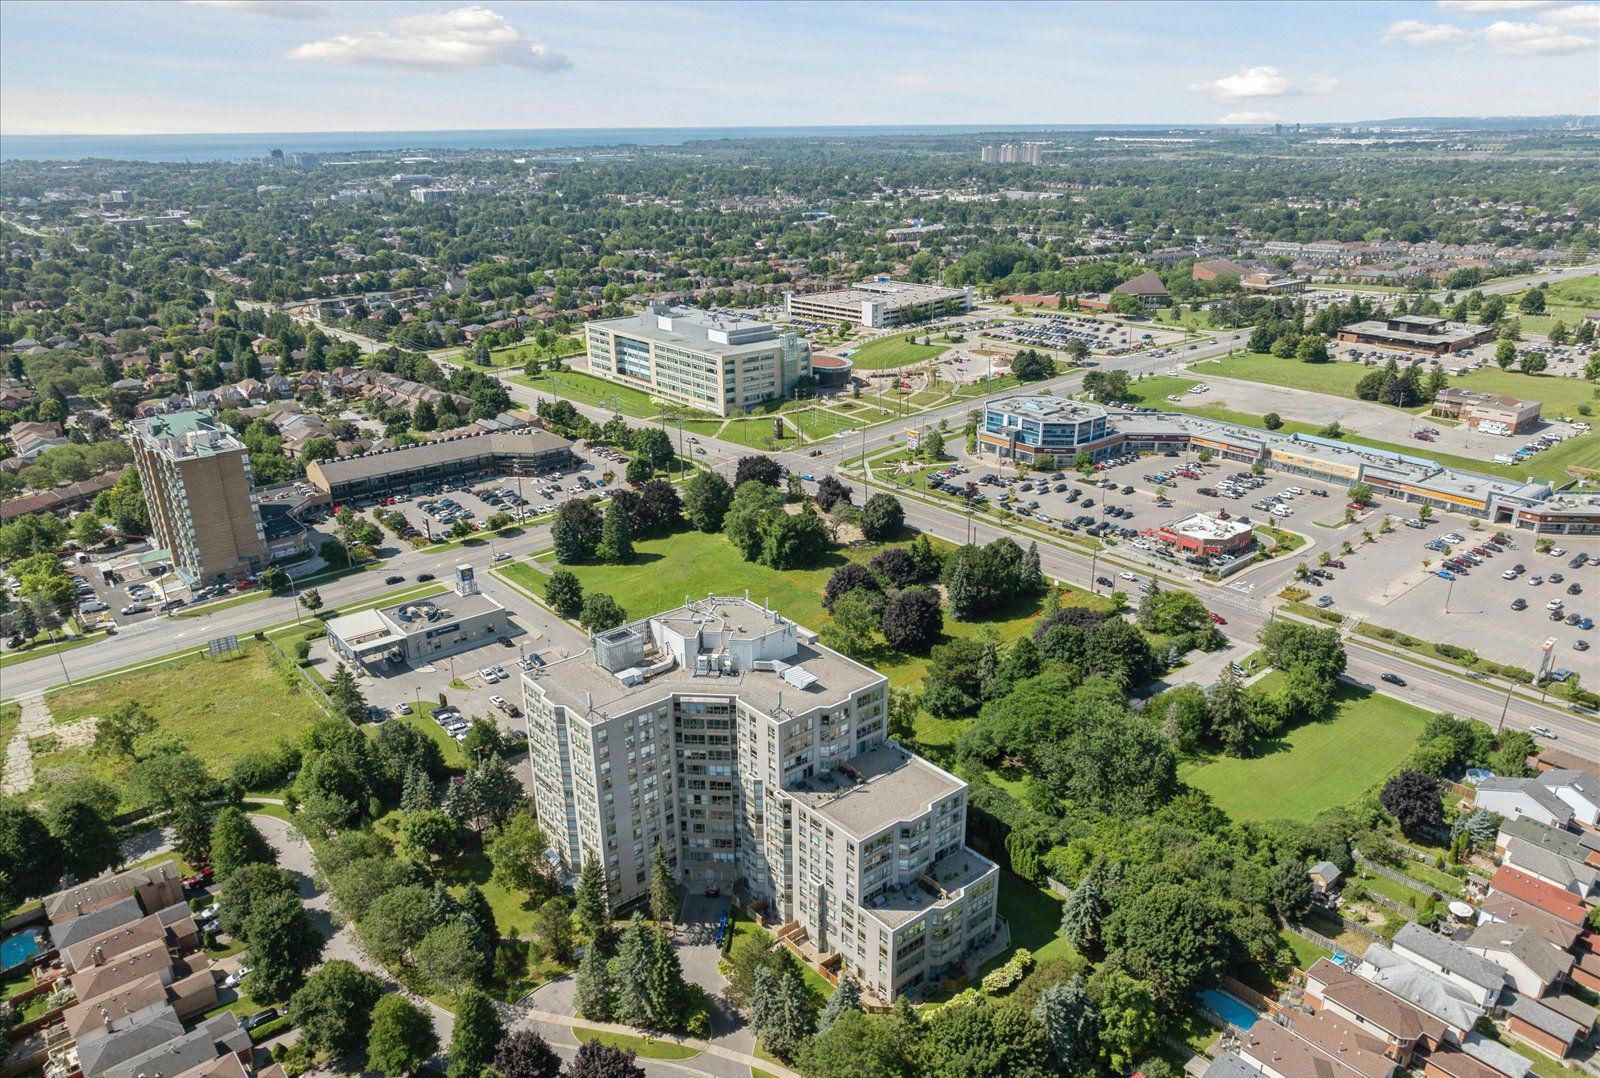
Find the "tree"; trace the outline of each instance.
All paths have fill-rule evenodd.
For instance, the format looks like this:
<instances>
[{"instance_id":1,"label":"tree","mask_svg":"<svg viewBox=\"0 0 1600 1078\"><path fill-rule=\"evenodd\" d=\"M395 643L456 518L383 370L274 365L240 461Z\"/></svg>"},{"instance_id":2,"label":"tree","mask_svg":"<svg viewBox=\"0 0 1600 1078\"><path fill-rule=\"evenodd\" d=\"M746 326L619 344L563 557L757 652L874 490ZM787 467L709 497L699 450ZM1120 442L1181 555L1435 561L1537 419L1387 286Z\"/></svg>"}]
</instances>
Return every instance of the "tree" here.
<instances>
[{"instance_id":1,"label":"tree","mask_svg":"<svg viewBox=\"0 0 1600 1078\"><path fill-rule=\"evenodd\" d=\"M611 977L609 956L599 940L591 941L580 961L575 980L575 1006L579 1016L598 1021L609 1021L612 1017L612 1006L617 994Z\"/></svg>"},{"instance_id":2,"label":"tree","mask_svg":"<svg viewBox=\"0 0 1600 1078\"><path fill-rule=\"evenodd\" d=\"M322 955L324 940L312 923L296 892L281 892L264 898L251 909L245 927L244 938L250 943L253 971L249 987L254 998L268 1001L287 1000L304 981L306 971L316 964Z\"/></svg>"},{"instance_id":3,"label":"tree","mask_svg":"<svg viewBox=\"0 0 1600 1078\"><path fill-rule=\"evenodd\" d=\"M575 952L576 936L572 922L570 901L563 896L558 895L544 901L534 912L532 928L533 941L546 956L563 965L570 965Z\"/></svg>"},{"instance_id":4,"label":"tree","mask_svg":"<svg viewBox=\"0 0 1600 1078\"><path fill-rule=\"evenodd\" d=\"M686 482L684 493L684 507L691 524L701 532L714 533L722 529L724 518L733 496L733 489L722 476L713 472L696 474Z\"/></svg>"},{"instance_id":5,"label":"tree","mask_svg":"<svg viewBox=\"0 0 1600 1078\"><path fill-rule=\"evenodd\" d=\"M824 1033L847 1014L862 1012L860 987L854 977L847 972L841 976L819 1014L817 1020L817 1033Z\"/></svg>"},{"instance_id":6,"label":"tree","mask_svg":"<svg viewBox=\"0 0 1600 1078\"><path fill-rule=\"evenodd\" d=\"M260 574L259 585L272 596L281 596L289 593L292 587L292 580L289 574L283 569L273 566L266 569Z\"/></svg>"},{"instance_id":7,"label":"tree","mask_svg":"<svg viewBox=\"0 0 1600 1078\"><path fill-rule=\"evenodd\" d=\"M1073 948L1081 952L1091 952L1098 949L1102 922L1109 910L1098 875L1092 872L1085 875L1069 894L1062 906L1061 929L1062 935Z\"/></svg>"},{"instance_id":8,"label":"tree","mask_svg":"<svg viewBox=\"0 0 1600 1078\"><path fill-rule=\"evenodd\" d=\"M495 1057L496 1049L504 1035L504 1027L494 1003L483 991L472 989L463 993L457 1001L453 1031L449 1049L450 1063L447 1070L448 1078L479 1078Z\"/></svg>"},{"instance_id":9,"label":"tree","mask_svg":"<svg viewBox=\"0 0 1600 1078\"><path fill-rule=\"evenodd\" d=\"M1011 1078L1040 1078L1049 1073L1049 1046L1043 1031L1021 1009L999 1005L983 996L973 1003L940 1008L928 1022L918 1056L924 1072L942 1078L984 1078L1003 1074Z\"/></svg>"},{"instance_id":10,"label":"tree","mask_svg":"<svg viewBox=\"0 0 1600 1078\"><path fill-rule=\"evenodd\" d=\"M68 796L48 806L46 818L49 833L58 843L67 870L78 880L87 880L121 863L120 845L116 833L101 810L84 796ZM7 860L0 872L0 881L12 875L12 862Z\"/></svg>"},{"instance_id":11,"label":"tree","mask_svg":"<svg viewBox=\"0 0 1600 1078\"><path fill-rule=\"evenodd\" d=\"M813 1031L815 1022L811 1001L796 959L786 951L779 951L774 962L757 970L750 1002L750 1020L764 1047L783 1059L793 1059L798 1050Z\"/></svg>"},{"instance_id":12,"label":"tree","mask_svg":"<svg viewBox=\"0 0 1600 1078\"><path fill-rule=\"evenodd\" d=\"M256 907L281 894L297 897L298 890L294 879L286 873L266 864L248 864L221 880L221 894L224 901L220 904L219 921L222 931L235 938L248 940L251 916Z\"/></svg>"},{"instance_id":13,"label":"tree","mask_svg":"<svg viewBox=\"0 0 1600 1078\"><path fill-rule=\"evenodd\" d=\"M1326 363L1330 361L1326 338L1316 335L1309 335L1300 339L1295 348L1295 358L1301 362L1308 363Z\"/></svg>"},{"instance_id":14,"label":"tree","mask_svg":"<svg viewBox=\"0 0 1600 1078\"><path fill-rule=\"evenodd\" d=\"M582 1042L565 1073L566 1078L645 1078L645 1071L635 1061L637 1053L595 1040L588 1040Z\"/></svg>"},{"instance_id":15,"label":"tree","mask_svg":"<svg viewBox=\"0 0 1600 1078\"><path fill-rule=\"evenodd\" d=\"M723 991L724 998L735 1007L744 1008L749 1004L754 993L756 973L774 963L778 956L775 941L767 933L738 935L728 951L725 976L728 982Z\"/></svg>"},{"instance_id":16,"label":"tree","mask_svg":"<svg viewBox=\"0 0 1600 1078\"><path fill-rule=\"evenodd\" d=\"M820 634L824 643L838 651L854 656L862 656L872 644L874 636L881 622L884 602L880 592L867 588L858 588L839 598L833 605L831 617L823 626Z\"/></svg>"},{"instance_id":17,"label":"tree","mask_svg":"<svg viewBox=\"0 0 1600 1078\"><path fill-rule=\"evenodd\" d=\"M1068 981L1052 985L1045 989L1032 1011L1033 1022L1043 1032L1053 1065L1059 1072L1076 1074L1091 1070L1098 1050L1098 1016L1082 977L1074 976Z\"/></svg>"},{"instance_id":18,"label":"tree","mask_svg":"<svg viewBox=\"0 0 1600 1078\"><path fill-rule=\"evenodd\" d=\"M340 662L329 680L328 695L337 714L348 722L358 724L366 720L368 714L366 702L350 670L344 663Z\"/></svg>"},{"instance_id":19,"label":"tree","mask_svg":"<svg viewBox=\"0 0 1600 1078\"><path fill-rule=\"evenodd\" d=\"M1440 779L1421 772L1403 768L1386 782L1379 795L1379 800L1383 807L1399 824L1403 833L1409 836L1416 837L1443 827Z\"/></svg>"},{"instance_id":20,"label":"tree","mask_svg":"<svg viewBox=\"0 0 1600 1078\"><path fill-rule=\"evenodd\" d=\"M747 482L755 481L776 489L781 481L784 469L778 462L764 455L753 455L741 458L737 463L733 485L736 490Z\"/></svg>"},{"instance_id":21,"label":"tree","mask_svg":"<svg viewBox=\"0 0 1600 1078\"><path fill-rule=\"evenodd\" d=\"M824 512L831 512L840 502L847 506L851 504L851 491L832 474L824 475L818 483L814 499L817 505Z\"/></svg>"},{"instance_id":22,"label":"tree","mask_svg":"<svg viewBox=\"0 0 1600 1078\"><path fill-rule=\"evenodd\" d=\"M460 832L455 820L441 810L431 808L406 813L401 821L400 836L404 847L410 852L421 855L425 862L445 857L455 852L460 847Z\"/></svg>"},{"instance_id":23,"label":"tree","mask_svg":"<svg viewBox=\"0 0 1600 1078\"><path fill-rule=\"evenodd\" d=\"M650 928L637 910L620 932L615 956L611 963L610 972L615 991L614 1008L616 1021L646 1029L659 1029L651 1024L652 1019L649 983L652 948Z\"/></svg>"},{"instance_id":24,"label":"tree","mask_svg":"<svg viewBox=\"0 0 1600 1078\"><path fill-rule=\"evenodd\" d=\"M227 806L218 812L211 826L210 841L211 862L217 879L226 880L237 870L249 864L277 865L277 853L239 807Z\"/></svg>"},{"instance_id":25,"label":"tree","mask_svg":"<svg viewBox=\"0 0 1600 1078\"><path fill-rule=\"evenodd\" d=\"M761 546L758 559L762 564L775 569L803 568L812 565L828 551L831 541L827 528L810 505L802 505L799 513L793 515L779 511L766 515L761 530Z\"/></svg>"},{"instance_id":26,"label":"tree","mask_svg":"<svg viewBox=\"0 0 1600 1078\"><path fill-rule=\"evenodd\" d=\"M1310 910L1314 898L1309 875L1304 864L1293 858L1280 862L1272 874L1271 887L1271 902L1277 916L1285 920L1298 921Z\"/></svg>"},{"instance_id":27,"label":"tree","mask_svg":"<svg viewBox=\"0 0 1600 1078\"><path fill-rule=\"evenodd\" d=\"M530 1029L517 1029L506 1034L497 1047L492 1062L493 1069L503 1078L559 1078L561 1070L561 1059L539 1033Z\"/></svg>"},{"instance_id":28,"label":"tree","mask_svg":"<svg viewBox=\"0 0 1600 1078\"><path fill-rule=\"evenodd\" d=\"M584 598L580 619L580 625L592 632L602 632L622 624L627 620L627 613L610 595L599 592L592 592Z\"/></svg>"},{"instance_id":29,"label":"tree","mask_svg":"<svg viewBox=\"0 0 1600 1078\"><path fill-rule=\"evenodd\" d=\"M306 610L313 613L322 607L323 600L318 589L310 589L300 595L299 602Z\"/></svg>"},{"instance_id":30,"label":"tree","mask_svg":"<svg viewBox=\"0 0 1600 1078\"><path fill-rule=\"evenodd\" d=\"M515 814L495 831L487 845L487 854L493 867L493 880L502 886L536 895L545 894L552 885L551 865L548 857L549 839L532 811L523 811Z\"/></svg>"},{"instance_id":31,"label":"tree","mask_svg":"<svg viewBox=\"0 0 1600 1078\"><path fill-rule=\"evenodd\" d=\"M863 507L860 518L860 527L864 538L874 542L888 541L898 535L904 526L904 510L900 501L891 494L880 492L869 497Z\"/></svg>"},{"instance_id":32,"label":"tree","mask_svg":"<svg viewBox=\"0 0 1600 1078\"><path fill-rule=\"evenodd\" d=\"M557 614L565 618L575 618L582 610L583 592L581 583L577 575L566 569L556 569L551 574L545 585L545 597Z\"/></svg>"},{"instance_id":33,"label":"tree","mask_svg":"<svg viewBox=\"0 0 1600 1078\"><path fill-rule=\"evenodd\" d=\"M126 701L102 716L96 724L94 747L99 752L134 759L138 738L156 729L156 722L142 706L134 701Z\"/></svg>"},{"instance_id":34,"label":"tree","mask_svg":"<svg viewBox=\"0 0 1600 1078\"><path fill-rule=\"evenodd\" d=\"M439 1042L430 1018L424 1011L399 994L390 994L382 997L374 1007L367 1042L367 1063L370 1068L389 1078L402 1078L417 1073L439 1049Z\"/></svg>"},{"instance_id":35,"label":"tree","mask_svg":"<svg viewBox=\"0 0 1600 1078\"><path fill-rule=\"evenodd\" d=\"M575 913L580 927L591 940L606 937L610 926L608 889L603 867L598 857L590 856L584 858L575 892Z\"/></svg>"},{"instance_id":36,"label":"tree","mask_svg":"<svg viewBox=\"0 0 1600 1078\"><path fill-rule=\"evenodd\" d=\"M636 456L627 463L624 473L625 481L631 485L641 485L650 480L655 472L655 467L647 458L640 456Z\"/></svg>"},{"instance_id":37,"label":"tree","mask_svg":"<svg viewBox=\"0 0 1600 1078\"><path fill-rule=\"evenodd\" d=\"M884 604L881 622L882 633L887 643L898 650L920 654L927 653L939 640L943 633L943 614L937 595L923 588L907 588L892 595Z\"/></svg>"},{"instance_id":38,"label":"tree","mask_svg":"<svg viewBox=\"0 0 1600 1078\"><path fill-rule=\"evenodd\" d=\"M599 543L594 554L599 561L609 564L626 564L632 560L634 553L632 541L632 525L624 508L618 501L613 500L606 510Z\"/></svg>"},{"instance_id":39,"label":"tree","mask_svg":"<svg viewBox=\"0 0 1600 1078\"><path fill-rule=\"evenodd\" d=\"M849 1011L804 1043L797 1061L800 1072L810 1078L915 1078L920 1073L911 1057L915 1045L900 1037L890 1022L874 1019L859 1011Z\"/></svg>"},{"instance_id":40,"label":"tree","mask_svg":"<svg viewBox=\"0 0 1600 1078\"><path fill-rule=\"evenodd\" d=\"M340 1056L358 1049L364 1042L373 1009L384 991L382 982L375 976L342 959L334 959L312 972L290 1000L286 1013L299 1032L299 1039L311 1052Z\"/></svg>"},{"instance_id":41,"label":"tree","mask_svg":"<svg viewBox=\"0 0 1600 1078\"><path fill-rule=\"evenodd\" d=\"M657 924L650 935L650 948L645 985L647 1005L647 1022L644 1028L655 1030L681 1029L693 995L683 973L677 952L663 925Z\"/></svg>"},{"instance_id":42,"label":"tree","mask_svg":"<svg viewBox=\"0 0 1600 1078\"><path fill-rule=\"evenodd\" d=\"M1089 993L1094 1002L1098 1019L1097 1038L1102 1062L1117 1073L1127 1073L1158 1043L1165 1025L1166 1013L1157 1003L1147 985L1119 970L1102 967L1089 981Z\"/></svg>"},{"instance_id":43,"label":"tree","mask_svg":"<svg viewBox=\"0 0 1600 1078\"><path fill-rule=\"evenodd\" d=\"M1132 894L1124 892L1103 925L1107 954L1132 975L1147 981L1164 1004L1176 1004L1219 974L1229 963L1233 945L1224 914L1213 904L1213 899L1184 884L1160 883Z\"/></svg>"},{"instance_id":44,"label":"tree","mask_svg":"<svg viewBox=\"0 0 1600 1078\"><path fill-rule=\"evenodd\" d=\"M1521 295L1516 306L1521 313L1537 315L1542 314L1546 311L1546 296L1543 287L1536 287Z\"/></svg>"},{"instance_id":45,"label":"tree","mask_svg":"<svg viewBox=\"0 0 1600 1078\"><path fill-rule=\"evenodd\" d=\"M664 845L657 844L653 858L649 884L649 904L652 918L661 924L670 924L677 917L678 905L676 887L666 857Z\"/></svg>"},{"instance_id":46,"label":"tree","mask_svg":"<svg viewBox=\"0 0 1600 1078\"><path fill-rule=\"evenodd\" d=\"M1274 431L1280 429L1283 425L1283 421L1277 412L1268 412L1263 417L1263 425L1266 429Z\"/></svg>"},{"instance_id":47,"label":"tree","mask_svg":"<svg viewBox=\"0 0 1600 1078\"><path fill-rule=\"evenodd\" d=\"M1515 342L1501 338L1497 344L1494 359L1495 363L1503 370L1509 370L1516 361L1517 353Z\"/></svg>"},{"instance_id":48,"label":"tree","mask_svg":"<svg viewBox=\"0 0 1600 1078\"><path fill-rule=\"evenodd\" d=\"M566 564L583 561L593 557L601 538L603 522L591 499L575 498L564 503L552 524L551 536L558 563Z\"/></svg>"},{"instance_id":49,"label":"tree","mask_svg":"<svg viewBox=\"0 0 1600 1078\"><path fill-rule=\"evenodd\" d=\"M186 860L193 864L209 863L211 846L211 812L202 801L194 800L185 800L172 807L171 825L174 832L174 847Z\"/></svg>"},{"instance_id":50,"label":"tree","mask_svg":"<svg viewBox=\"0 0 1600 1078\"><path fill-rule=\"evenodd\" d=\"M1532 375L1541 373L1548 368L1548 362L1544 354L1539 351L1530 351L1522 356L1520 362L1520 368L1523 373Z\"/></svg>"},{"instance_id":51,"label":"tree","mask_svg":"<svg viewBox=\"0 0 1600 1078\"><path fill-rule=\"evenodd\" d=\"M431 928L413 948L414 964L434 986L446 992L460 992L480 983L488 971L491 956L487 953L481 938L481 928L472 919L459 917Z\"/></svg>"}]
</instances>

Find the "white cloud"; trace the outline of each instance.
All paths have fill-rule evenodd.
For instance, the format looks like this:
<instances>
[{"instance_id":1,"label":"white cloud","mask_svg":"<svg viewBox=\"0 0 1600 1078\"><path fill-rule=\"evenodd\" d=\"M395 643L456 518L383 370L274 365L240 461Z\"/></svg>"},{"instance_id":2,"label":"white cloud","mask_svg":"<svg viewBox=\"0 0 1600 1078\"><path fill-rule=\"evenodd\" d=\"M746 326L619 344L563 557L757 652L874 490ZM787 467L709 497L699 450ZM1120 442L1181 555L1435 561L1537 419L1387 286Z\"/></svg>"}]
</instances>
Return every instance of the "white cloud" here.
<instances>
[{"instance_id":1,"label":"white cloud","mask_svg":"<svg viewBox=\"0 0 1600 1078\"><path fill-rule=\"evenodd\" d=\"M184 0L190 5L207 7L236 13L292 20L320 19L329 16L329 10L321 4L291 0Z\"/></svg>"},{"instance_id":2,"label":"white cloud","mask_svg":"<svg viewBox=\"0 0 1600 1078\"><path fill-rule=\"evenodd\" d=\"M1394 23L1383 34L1382 41L1387 44L1431 45L1452 44L1466 41L1471 33L1465 28L1449 24L1430 24L1415 20L1402 20Z\"/></svg>"},{"instance_id":3,"label":"white cloud","mask_svg":"<svg viewBox=\"0 0 1600 1078\"><path fill-rule=\"evenodd\" d=\"M1529 11L1552 6L1559 0L1436 0L1441 8L1475 14L1484 13L1513 12Z\"/></svg>"},{"instance_id":4,"label":"white cloud","mask_svg":"<svg viewBox=\"0 0 1600 1078\"><path fill-rule=\"evenodd\" d=\"M1205 93L1216 101L1226 103L1251 101L1256 99L1300 96L1307 93L1319 94L1330 92L1341 85L1340 80L1333 76L1323 75L1310 76L1303 85L1296 85L1275 66L1258 66L1243 69L1233 74L1210 81L1192 84L1187 88L1192 92Z\"/></svg>"},{"instance_id":5,"label":"white cloud","mask_svg":"<svg viewBox=\"0 0 1600 1078\"><path fill-rule=\"evenodd\" d=\"M1501 21L1495 22L1483 30L1484 36L1499 53L1514 55L1549 55L1578 52L1597 45L1596 39L1576 35L1547 24Z\"/></svg>"},{"instance_id":6,"label":"white cloud","mask_svg":"<svg viewBox=\"0 0 1600 1078\"><path fill-rule=\"evenodd\" d=\"M1258 98L1287 96L1294 91L1289 80L1281 74L1278 68L1270 65L1243 69L1236 73L1208 82L1191 84L1190 91L1207 93L1217 100L1227 102L1248 100Z\"/></svg>"},{"instance_id":7,"label":"white cloud","mask_svg":"<svg viewBox=\"0 0 1600 1078\"><path fill-rule=\"evenodd\" d=\"M338 35L294 47L287 55L290 59L331 64L350 64L420 70L462 70L506 65L532 71L557 71L571 66L567 57L526 36L500 14L487 8L474 6L447 11L406 16L392 20L388 29Z\"/></svg>"},{"instance_id":8,"label":"white cloud","mask_svg":"<svg viewBox=\"0 0 1600 1078\"><path fill-rule=\"evenodd\" d=\"M1600 33L1600 4L1590 3L1561 8L1550 11L1541 16L1544 21L1560 26Z\"/></svg>"},{"instance_id":9,"label":"white cloud","mask_svg":"<svg viewBox=\"0 0 1600 1078\"><path fill-rule=\"evenodd\" d=\"M1233 112L1223 116L1217 122L1223 124L1257 124L1278 122L1280 118L1278 114L1268 111L1244 111L1240 112Z\"/></svg>"}]
</instances>

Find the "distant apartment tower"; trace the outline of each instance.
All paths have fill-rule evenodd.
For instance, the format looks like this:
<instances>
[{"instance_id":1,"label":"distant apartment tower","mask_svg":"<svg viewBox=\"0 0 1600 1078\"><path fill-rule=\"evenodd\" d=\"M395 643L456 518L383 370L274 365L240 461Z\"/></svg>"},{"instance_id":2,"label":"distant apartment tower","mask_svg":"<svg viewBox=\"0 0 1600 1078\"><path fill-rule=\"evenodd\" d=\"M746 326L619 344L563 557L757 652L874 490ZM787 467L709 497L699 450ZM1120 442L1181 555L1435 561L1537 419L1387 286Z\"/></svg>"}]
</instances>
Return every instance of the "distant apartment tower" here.
<instances>
[{"instance_id":1,"label":"distant apartment tower","mask_svg":"<svg viewBox=\"0 0 1600 1078\"><path fill-rule=\"evenodd\" d=\"M453 188L431 187L413 187L409 192L411 199L416 202L423 204L434 204L447 201L456 196L459 192Z\"/></svg>"},{"instance_id":2,"label":"distant apartment tower","mask_svg":"<svg viewBox=\"0 0 1600 1078\"><path fill-rule=\"evenodd\" d=\"M981 163L992 164L999 163L1003 164L1018 163L1036 165L1041 164L1043 144L1030 142L1017 144L1009 143L997 145L987 145L981 148L980 155Z\"/></svg>"},{"instance_id":3,"label":"distant apartment tower","mask_svg":"<svg viewBox=\"0 0 1600 1078\"><path fill-rule=\"evenodd\" d=\"M594 636L591 649L523 675L535 801L555 852L570 873L595 858L604 865L613 907L643 898L657 847L685 887L732 890L796 944L837 961L882 1002L938 984L995 933L998 867L965 846L967 784L899 747L887 737L888 684L884 675L818 644L814 633L745 598L710 597Z\"/></svg>"},{"instance_id":4,"label":"distant apartment tower","mask_svg":"<svg viewBox=\"0 0 1600 1078\"><path fill-rule=\"evenodd\" d=\"M269 560L265 536L257 506L247 449L237 436L209 412L183 411L141 419L132 424L132 447L156 541L170 553L175 570L191 586L248 575L263 570Z\"/></svg>"},{"instance_id":5,"label":"distant apartment tower","mask_svg":"<svg viewBox=\"0 0 1600 1078\"><path fill-rule=\"evenodd\" d=\"M723 415L788 395L800 378L810 375L810 343L796 333L779 333L772 324L696 309L655 303L633 316L586 323L585 330L589 372L597 377L644 391L671 401Z\"/></svg>"},{"instance_id":6,"label":"distant apartment tower","mask_svg":"<svg viewBox=\"0 0 1600 1078\"><path fill-rule=\"evenodd\" d=\"M788 318L808 319L829 323L847 322L871 328L885 328L918 323L940 316L965 313L973 309L976 294L971 287L955 288L893 280L887 277L874 277L860 282L848 289L815 293L785 292L785 313Z\"/></svg>"}]
</instances>

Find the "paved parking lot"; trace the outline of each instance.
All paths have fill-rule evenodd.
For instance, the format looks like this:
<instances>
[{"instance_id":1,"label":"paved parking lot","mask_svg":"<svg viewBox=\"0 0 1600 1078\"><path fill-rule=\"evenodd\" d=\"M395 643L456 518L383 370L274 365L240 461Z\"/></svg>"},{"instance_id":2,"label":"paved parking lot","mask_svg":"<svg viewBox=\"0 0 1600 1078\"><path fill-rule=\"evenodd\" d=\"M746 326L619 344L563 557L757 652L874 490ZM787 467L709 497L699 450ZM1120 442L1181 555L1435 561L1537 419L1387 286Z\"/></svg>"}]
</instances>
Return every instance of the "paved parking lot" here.
<instances>
[{"instance_id":1,"label":"paved parking lot","mask_svg":"<svg viewBox=\"0 0 1600 1078\"><path fill-rule=\"evenodd\" d=\"M998 326L980 331L978 337L1017 346L1061 350L1073 341L1081 341L1096 355L1117 356L1178 345L1185 340L1185 332L1151 323L1130 323L1099 319L1069 312L1037 314L1030 318L1009 320Z\"/></svg>"}]
</instances>

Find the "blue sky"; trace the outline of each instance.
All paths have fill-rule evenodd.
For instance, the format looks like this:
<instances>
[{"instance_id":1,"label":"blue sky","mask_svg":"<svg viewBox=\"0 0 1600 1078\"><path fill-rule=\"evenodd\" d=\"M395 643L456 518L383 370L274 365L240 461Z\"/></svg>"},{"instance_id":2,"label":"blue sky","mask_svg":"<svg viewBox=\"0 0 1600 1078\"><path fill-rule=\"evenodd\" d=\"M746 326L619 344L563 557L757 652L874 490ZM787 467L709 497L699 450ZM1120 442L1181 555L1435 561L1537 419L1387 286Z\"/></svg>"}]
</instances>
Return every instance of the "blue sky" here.
<instances>
[{"instance_id":1,"label":"blue sky","mask_svg":"<svg viewBox=\"0 0 1600 1078\"><path fill-rule=\"evenodd\" d=\"M0 130L10 135L826 124L969 124L1338 121L1413 115L1520 115L1600 111L1600 3L1538 0L1420 0L1402 3L764 3L434 2L223 0L129 2L0 0Z\"/></svg>"}]
</instances>

